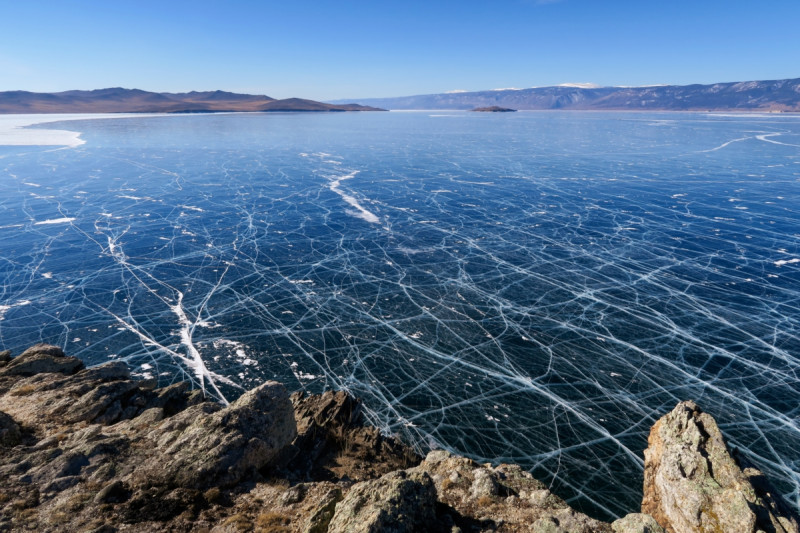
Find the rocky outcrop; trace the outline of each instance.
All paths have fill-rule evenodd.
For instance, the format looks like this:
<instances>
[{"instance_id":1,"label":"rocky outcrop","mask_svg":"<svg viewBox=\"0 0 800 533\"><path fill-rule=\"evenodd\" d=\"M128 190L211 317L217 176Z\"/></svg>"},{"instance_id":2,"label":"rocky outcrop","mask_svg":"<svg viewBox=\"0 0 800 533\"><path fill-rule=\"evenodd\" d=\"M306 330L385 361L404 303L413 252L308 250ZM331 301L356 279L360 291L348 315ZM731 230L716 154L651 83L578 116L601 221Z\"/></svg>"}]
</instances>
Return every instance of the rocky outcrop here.
<instances>
[{"instance_id":1,"label":"rocky outcrop","mask_svg":"<svg viewBox=\"0 0 800 533\"><path fill-rule=\"evenodd\" d=\"M651 515L670 533L708 532L753 533L760 531L781 533L798 531L798 520L777 497L760 472L750 467L742 469L729 452L722 435L714 419L692 402L682 402L671 412L660 419L651 430L645 455L645 475L642 511Z\"/></svg>"},{"instance_id":2,"label":"rocky outcrop","mask_svg":"<svg viewBox=\"0 0 800 533\"><path fill-rule=\"evenodd\" d=\"M133 480L141 486L156 485L206 489L212 487L229 487L242 480L250 473L267 466L296 437L296 428L292 406L285 388L277 382L267 382L243 395L227 408L207 403L191 407L155 427L146 437L153 442L155 451L134 474Z\"/></svg>"},{"instance_id":3,"label":"rocky outcrop","mask_svg":"<svg viewBox=\"0 0 800 533\"><path fill-rule=\"evenodd\" d=\"M664 530L651 515L640 513L632 513L613 522L611 526L614 533L664 533Z\"/></svg>"},{"instance_id":4,"label":"rocky outcrop","mask_svg":"<svg viewBox=\"0 0 800 533\"><path fill-rule=\"evenodd\" d=\"M380 531L390 533L411 533L422 531L436 523L436 492L430 477L424 472L415 472L395 471L387 474L377 480L365 481L354 485L343 500L335 506L335 512L327 530L330 533L368 533Z\"/></svg>"},{"instance_id":5,"label":"rocky outcrop","mask_svg":"<svg viewBox=\"0 0 800 533\"><path fill-rule=\"evenodd\" d=\"M318 481L344 478L355 481L374 479L392 471L409 468L418 464L421 459L414 451L397 440L382 435L378 429L364 424L359 401L343 391L329 391L319 395L306 396L303 392L294 393L291 397L297 424L297 438L284 452L282 476L295 481Z\"/></svg>"},{"instance_id":6,"label":"rocky outcrop","mask_svg":"<svg viewBox=\"0 0 800 533\"><path fill-rule=\"evenodd\" d=\"M182 382L158 389L153 381L134 381L125 365L117 362L90 368L53 346L37 345L16 358L0 354L0 531L70 532L75 531L205 531L215 533L258 531L274 533L397 532L468 533L477 531L559 533L797 532L797 519L772 491L761 473L731 456L713 419L690 402L682 403L654 426L645 456L645 495L642 511L607 524L576 511L519 466L482 464L438 449L423 459L396 439L365 424L360 402L344 392L290 396L281 384L269 381L246 393L228 407L211 402Z\"/></svg>"},{"instance_id":7,"label":"rocky outcrop","mask_svg":"<svg viewBox=\"0 0 800 533\"><path fill-rule=\"evenodd\" d=\"M441 520L452 523L462 531L502 531L567 532L582 533L611 531L610 525L589 517L572 509L560 498L549 491L546 486L518 465L503 464L495 466L477 463L469 459L440 450L430 452L422 463L412 471L429 475L435 484L438 500L447 509Z\"/></svg>"},{"instance_id":8,"label":"rocky outcrop","mask_svg":"<svg viewBox=\"0 0 800 533\"><path fill-rule=\"evenodd\" d=\"M62 349L55 346L43 344L38 344L26 350L16 358L11 359L9 352L4 352L4 357L0 357L0 376L31 376L41 373L55 373L72 374L83 367L83 363L75 357L66 357Z\"/></svg>"}]
</instances>

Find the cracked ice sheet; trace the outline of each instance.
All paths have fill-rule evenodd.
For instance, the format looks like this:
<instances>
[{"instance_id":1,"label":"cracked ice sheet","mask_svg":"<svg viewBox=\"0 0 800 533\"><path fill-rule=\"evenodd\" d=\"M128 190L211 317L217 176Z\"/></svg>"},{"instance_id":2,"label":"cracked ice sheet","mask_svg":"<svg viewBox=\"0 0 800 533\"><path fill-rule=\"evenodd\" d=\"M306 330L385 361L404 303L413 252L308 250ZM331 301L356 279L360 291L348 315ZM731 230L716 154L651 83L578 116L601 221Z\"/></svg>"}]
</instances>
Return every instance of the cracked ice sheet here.
<instances>
[{"instance_id":1,"label":"cracked ice sheet","mask_svg":"<svg viewBox=\"0 0 800 533\"><path fill-rule=\"evenodd\" d=\"M266 379L278 379L294 390L347 389L363 399L372 422L424 448L441 445L481 460L520 462L574 503L600 516L621 515L639 507L642 455L650 425L682 399L693 399L715 416L732 443L750 455L796 504L798 488L798 310L800 275L798 121L697 115L559 114L519 113L513 117L455 116L445 121L415 113L340 116L254 115L161 117L80 123L86 144L74 151L0 150L0 344L16 352L37 341L53 342L94 364L113 358L127 361L137 374L172 381L186 378L216 397L229 399Z\"/></svg>"}]
</instances>

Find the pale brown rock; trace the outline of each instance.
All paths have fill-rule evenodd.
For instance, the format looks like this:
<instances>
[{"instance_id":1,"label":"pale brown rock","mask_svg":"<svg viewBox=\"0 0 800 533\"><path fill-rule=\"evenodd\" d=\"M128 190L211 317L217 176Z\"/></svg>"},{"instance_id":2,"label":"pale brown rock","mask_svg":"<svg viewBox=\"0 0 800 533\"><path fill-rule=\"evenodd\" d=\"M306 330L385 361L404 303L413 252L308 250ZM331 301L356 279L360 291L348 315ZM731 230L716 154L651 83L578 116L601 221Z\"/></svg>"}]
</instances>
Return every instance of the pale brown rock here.
<instances>
[{"instance_id":1,"label":"pale brown rock","mask_svg":"<svg viewBox=\"0 0 800 533\"><path fill-rule=\"evenodd\" d=\"M61 348L52 345L38 344L26 350L17 357L6 361L0 368L0 376L31 376L38 373L51 372L71 374L83 368L83 363L75 357L67 357Z\"/></svg>"},{"instance_id":2,"label":"pale brown rock","mask_svg":"<svg viewBox=\"0 0 800 533\"><path fill-rule=\"evenodd\" d=\"M429 453L421 464L410 471L428 474L434 482L437 493L437 500L451 509L450 518L462 531L478 531L576 533L611 532L610 525L573 510L560 498L550 492L547 487L518 465L503 464L496 466L478 464L474 461L442 450L437 450ZM446 521L446 517L440 517L440 522Z\"/></svg>"},{"instance_id":3,"label":"pale brown rock","mask_svg":"<svg viewBox=\"0 0 800 533\"><path fill-rule=\"evenodd\" d=\"M270 382L247 393L229 407L204 399L202 392L183 382L159 389L154 381L133 381L126 366L118 362L82 370L55 346L37 346L19 361L0 353L0 369L18 369L0 376L0 441L11 444L0 447L0 531L33 531L67 533L74 531L124 531L128 533L159 531L237 532L246 530L280 532L387 531L529 533L664 533L651 516L633 513L609 525L577 512L518 465L486 465L443 451L430 452L424 461L402 443L364 424L359 401L341 391L309 396L293 394L290 405L282 386ZM682 531L763 531L767 533L797 532L797 521L773 493L761 472L730 458L715 422L691 403L682 404L655 426L647 459L647 501L661 505L675 499L681 512L700 511L697 523Z\"/></svg>"},{"instance_id":4,"label":"pale brown rock","mask_svg":"<svg viewBox=\"0 0 800 533\"><path fill-rule=\"evenodd\" d=\"M436 494L433 483L427 474L414 472L409 474L403 471L389 473L376 480L362 482L353 486L343 500L336 505L335 512L328 528L328 533L412 533L426 530L436 522L435 506L436 502Z\"/></svg>"},{"instance_id":5,"label":"pale brown rock","mask_svg":"<svg viewBox=\"0 0 800 533\"><path fill-rule=\"evenodd\" d=\"M714 419L692 402L681 402L673 411L661 418L652 428L645 453L644 492L642 512L652 515L668 533L754 533L759 530L779 533L799 531L797 521L771 489L757 490L750 480L757 471L745 474L729 453L722 435Z\"/></svg>"},{"instance_id":6,"label":"pale brown rock","mask_svg":"<svg viewBox=\"0 0 800 533\"><path fill-rule=\"evenodd\" d=\"M637 513L632 513L611 523L614 533L664 533L664 529L659 525L653 517L647 514Z\"/></svg>"},{"instance_id":7,"label":"pale brown rock","mask_svg":"<svg viewBox=\"0 0 800 533\"><path fill-rule=\"evenodd\" d=\"M331 489L321 497L307 520L307 524L302 533L326 533L328 529L331 520L334 514L337 503L341 501L343 497L340 489Z\"/></svg>"},{"instance_id":8,"label":"pale brown rock","mask_svg":"<svg viewBox=\"0 0 800 533\"><path fill-rule=\"evenodd\" d=\"M164 422L150 434L155 441L156 451L134 474L137 485L161 485L202 489L214 486L231 486L250 473L268 465L284 447L291 443L297 433L292 406L285 388L277 382L267 382L241 396L236 402L223 409L207 404L191 407Z\"/></svg>"}]
</instances>

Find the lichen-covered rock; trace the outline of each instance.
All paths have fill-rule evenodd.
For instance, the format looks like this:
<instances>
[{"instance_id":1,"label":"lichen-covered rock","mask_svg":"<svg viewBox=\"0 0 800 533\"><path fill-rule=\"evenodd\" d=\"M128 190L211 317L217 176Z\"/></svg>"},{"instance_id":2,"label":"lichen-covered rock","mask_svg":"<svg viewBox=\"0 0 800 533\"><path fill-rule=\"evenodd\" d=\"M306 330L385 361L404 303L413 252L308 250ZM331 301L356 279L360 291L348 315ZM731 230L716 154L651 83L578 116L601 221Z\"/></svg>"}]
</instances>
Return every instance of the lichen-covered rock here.
<instances>
[{"instance_id":1,"label":"lichen-covered rock","mask_svg":"<svg viewBox=\"0 0 800 533\"><path fill-rule=\"evenodd\" d=\"M503 464L496 466L478 464L474 461L442 450L437 450L429 453L423 462L412 471L429 474L436 485L438 501L451 509L449 515L455 526L464 531L477 530L483 531L526 532L533 531L558 533L563 532L577 533L610 532L610 525L573 510L560 498L553 494L539 481L518 465Z\"/></svg>"},{"instance_id":2,"label":"lichen-covered rock","mask_svg":"<svg viewBox=\"0 0 800 533\"><path fill-rule=\"evenodd\" d=\"M216 486L231 486L252 472L268 465L284 447L291 443L297 434L292 406L285 388L277 382L267 382L241 396L236 402L222 410L203 404L188 409L162 423L152 434L157 450L133 475L138 486L161 485L198 489Z\"/></svg>"},{"instance_id":3,"label":"lichen-covered rock","mask_svg":"<svg viewBox=\"0 0 800 533\"><path fill-rule=\"evenodd\" d=\"M531 529L532 533L582 533L605 532L610 531L610 527L606 524L594 520L585 515L574 510L568 507L562 507L548 512L542 513L541 517L534 522Z\"/></svg>"},{"instance_id":4,"label":"lichen-covered rock","mask_svg":"<svg viewBox=\"0 0 800 533\"><path fill-rule=\"evenodd\" d=\"M750 479L760 473L754 470L745 473L731 456L715 420L692 402L682 402L655 424L651 430L645 455L644 490L642 512L652 515L669 533L753 533L757 531L798 532L798 521L770 488L755 488Z\"/></svg>"},{"instance_id":5,"label":"lichen-covered rock","mask_svg":"<svg viewBox=\"0 0 800 533\"><path fill-rule=\"evenodd\" d=\"M428 475L423 473L398 471L389 473L378 479L359 483L353 486L343 500L336 505L335 512L328 528L328 533L411 533L428 530L436 520L436 493L433 483Z\"/></svg>"},{"instance_id":6,"label":"lichen-covered rock","mask_svg":"<svg viewBox=\"0 0 800 533\"><path fill-rule=\"evenodd\" d=\"M61 348L52 345L42 344L37 344L26 350L18 356L9 360L0 367L0 376L30 376L40 373L54 373L71 374L83 368L83 364L78 358L66 356Z\"/></svg>"},{"instance_id":7,"label":"lichen-covered rock","mask_svg":"<svg viewBox=\"0 0 800 533\"><path fill-rule=\"evenodd\" d=\"M80 422L110 424L122 419L131 418L140 412L147 403L137 381L132 380L127 366L121 362L114 362L65 374L61 370L64 366L59 362L55 369L43 363L48 358L56 362L75 358L60 357L44 352L34 352L38 368L50 368L29 376L20 374L9 388L9 394L0 400L0 405L22 423L33 426L44 423L54 426ZM22 356L13 359L7 367L12 367ZM13 368L24 368L24 365Z\"/></svg>"},{"instance_id":8,"label":"lichen-covered rock","mask_svg":"<svg viewBox=\"0 0 800 533\"><path fill-rule=\"evenodd\" d=\"M483 468L478 468L473 470L473 481L470 488L470 496L475 499L479 499L483 497L490 497L498 495L499 489L498 484L491 472L487 469Z\"/></svg>"},{"instance_id":9,"label":"lichen-covered rock","mask_svg":"<svg viewBox=\"0 0 800 533\"><path fill-rule=\"evenodd\" d=\"M124 363L114 362L86 369L55 346L36 346L15 359L0 352L0 531L36 531L58 533L73 531L193 531L232 532L245 530L317 533L344 531L420 531L440 533L494 532L499 533L664 533L651 516L635 513L608 525L575 511L518 465L485 465L444 451L430 452L424 461L402 443L364 424L359 401L340 391L317 395L293 394L290 401L282 386L270 382L245 394L229 407L207 400L187 382L156 389L156 380L134 381ZM657 516L671 533L687 531L797 533L797 520L785 510L760 472L730 458L714 421L691 404L682 404L655 427L647 457L646 505L674 505ZM680 529L665 518L677 508L690 529Z\"/></svg>"},{"instance_id":10,"label":"lichen-covered rock","mask_svg":"<svg viewBox=\"0 0 800 533\"><path fill-rule=\"evenodd\" d=\"M647 514L639 513L632 513L611 523L614 533L664 533L664 529L659 525L653 517Z\"/></svg>"},{"instance_id":11,"label":"lichen-covered rock","mask_svg":"<svg viewBox=\"0 0 800 533\"><path fill-rule=\"evenodd\" d=\"M341 501L343 497L340 489L331 489L320 498L316 506L310 514L306 526L303 531L305 533L327 533L330 522L334 514L337 503Z\"/></svg>"}]
</instances>

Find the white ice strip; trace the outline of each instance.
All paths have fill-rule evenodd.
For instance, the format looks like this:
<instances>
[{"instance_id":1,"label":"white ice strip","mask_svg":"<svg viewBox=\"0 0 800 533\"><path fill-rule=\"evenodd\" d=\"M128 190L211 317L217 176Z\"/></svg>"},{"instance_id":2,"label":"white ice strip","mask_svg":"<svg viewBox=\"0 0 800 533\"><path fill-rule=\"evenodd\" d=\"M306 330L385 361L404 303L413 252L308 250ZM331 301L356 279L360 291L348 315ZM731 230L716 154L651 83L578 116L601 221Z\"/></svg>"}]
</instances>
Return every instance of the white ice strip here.
<instances>
[{"instance_id":1,"label":"white ice strip","mask_svg":"<svg viewBox=\"0 0 800 533\"><path fill-rule=\"evenodd\" d=\"M356 198L346 193L339 188L342 181L351 179L357 175L359 171L354 171L349 174L337 178L330 182L329 189L339 195L342 199L357 211L352 211L348 210L347 212L370 223L379 223L380 221L378 217L363 207Z\"/></svg>"},{"instance_id":2,"label":"white ice strip","mask_svg":"<svg viewBox=\"0 0 800 533\"><path fill-rule=\"evenodd\" d=\"M786 260L779 260L774 262L775 265L780 267L789 264L793 264L800 263L800 258L792 258L794 259Z\"/></svg>"},{"instance_id":3,"label":"white ice strip","mask_svg":"<svg viewBox=\"0 0 800 533\"><path fill-rule=\"evenodd\" d=\"M769 139L769 137L773 137L782 135L782 133L772 133L770 134L758 135L755 137L759 140L770 143L780 145L796 147L800 147L800 145L780 142L775 140Z\"/></svg>"},{"instance_id":4,"label":"white ice strip","mask_svg":"<svg viewBox=\"0 0 800 533\"><path fill-rule=\"evenodd\" d=\"M752 137L743 137L728 141L716 147L711 149L703 150L698 151L698 153L705 153L717 151L728 146L732 144L732 143L745 141L754 138Z\"/></svg>"},{"instance_id":5,"label":"white ice strip","mask_svg":"<svg viewBox=\"0 0 800 533\"><path fill-rule=\"evenodd\" d=\"M50 219L42 221L35 222L34 225L49 225L60 224L71 223L76 219L73 217L64 217L57 219Z\"/></svg>"},{"instance_id":6,"label":"white ice strip","mask_svg":"<svg viewBox=\"0 0 800 533\"><path fill-rule=\"evenodd\" d=\"M226 405L228 402L216 387L211 372L207 369L200 353L195 346L192 339L192 333L195 325L189 320L184 310L182 304L184 295L181 291L176 291L178 296L176 304L170 308L176 315L181 326L180 333L181 343L186 347L187 351L191 358L187 363L194 372L198 382L204 390L206 381L209 382Z\"/></svg>"}]
</instances>

